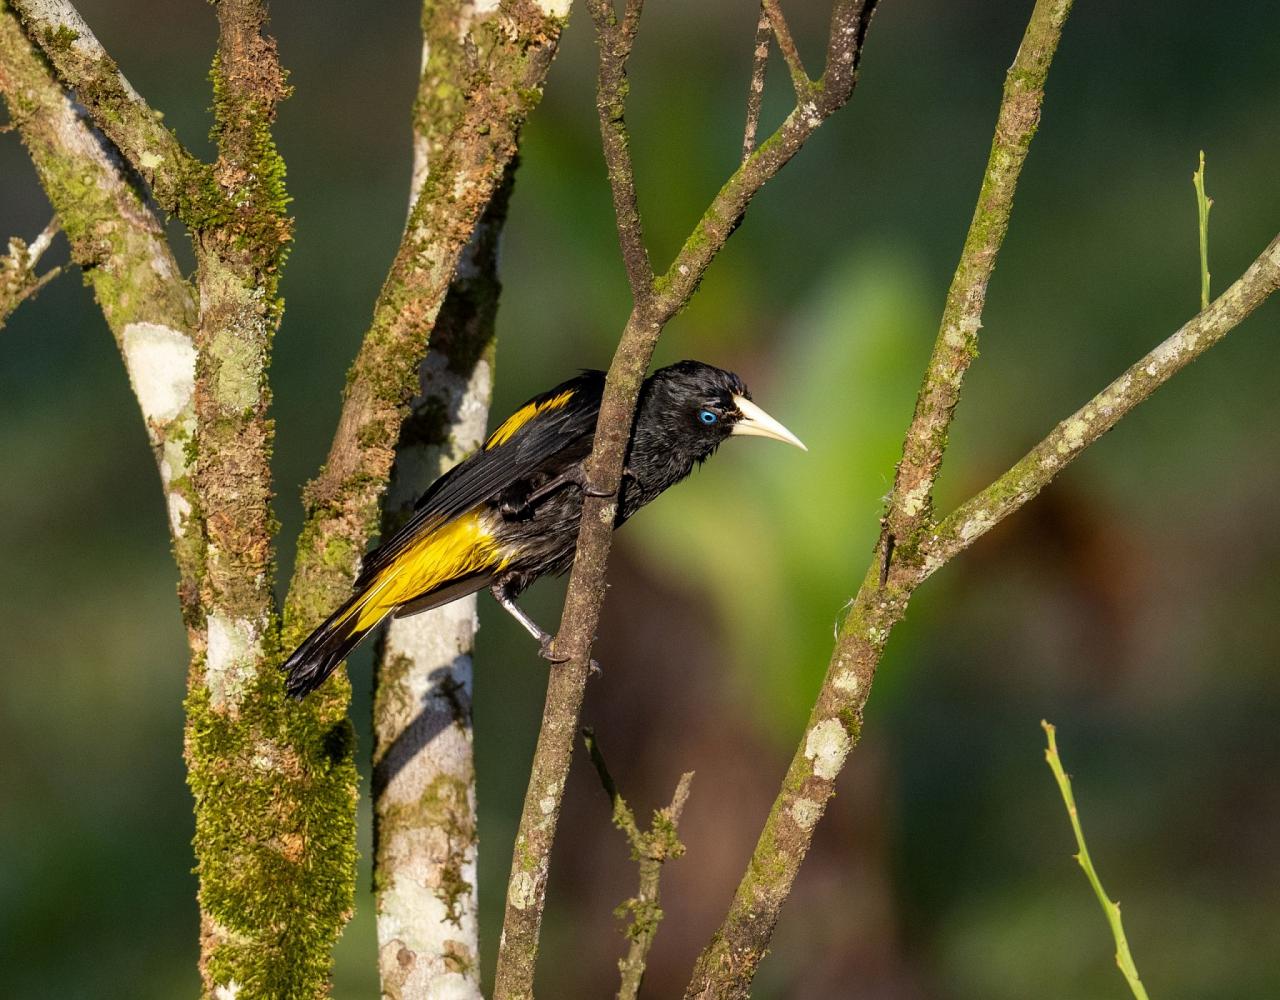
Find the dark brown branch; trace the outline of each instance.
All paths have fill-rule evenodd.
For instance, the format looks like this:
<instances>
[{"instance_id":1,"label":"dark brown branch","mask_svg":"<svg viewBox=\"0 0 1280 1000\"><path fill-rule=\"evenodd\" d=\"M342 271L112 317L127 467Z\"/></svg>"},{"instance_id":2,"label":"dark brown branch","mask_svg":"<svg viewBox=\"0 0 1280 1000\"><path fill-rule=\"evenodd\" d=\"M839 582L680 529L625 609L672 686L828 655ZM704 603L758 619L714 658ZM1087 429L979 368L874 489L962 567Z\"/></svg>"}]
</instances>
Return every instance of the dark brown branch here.
<instances>
[{"instance_id":1,"label":"dark brown branch","mask_svg":"<svg viewBox=\"0 0 1280 1000\"><path fill-rule=\"evenodd\" d=\"M611 188L622 255L634 301L645 301L652 295L654 276L651 260L645 243L638 205L628 131L625 122L625 104L629 87L626 70L644 0L627 0L622 23L618 22L612 0L587 0L595 24L599 49L597 103L603 151Z\"/></svg>"},{"instance_id":2,"label":"dark brown branch","mask_svg":"<svg viewBox=\"0 0 1280 1000\"><path fill-rule=\"evenodd\" d=\"M813 87L813 82L808 76L784 15L777 0L762 0L762 8L778 41L779 48L788 67L797 101L802 104L810 97Z\"/></svg>"},{"instance_id":3,"label":"dark brown branch","mask_svg":"<svg viewBox=\"0 0 1280 1000\"><path fill-rule=\"evenodd\" d=\"M605 588L605 571L616 511L615 500L639 391L663 325L690 299L707 267L736 228L755 193L793 157L824 120L846 103L854 90L859 54L876 3L837 0L833 12L828 65L811 101L793 111L769 139L727 180L666 273L655 281L653 298L636 300L609 369L588 472L595 496L586 496L576 556L555 649L568 660L550 672L544 715L514 850L494 996L500 999L531 997L550 856L590 662L590 656Z\"/></svg>"},{"instance_id":4,"label":"dark brown branch","mask_svg":"<svg viewBox=\"0 0 1280 1000\"><path fill-rule=\"evenodd\" d=\"M754 150L762 105L772 33L768 13L762 2L755 38L752 69L747 102L746 122L744 132L742 159L744 163Z\"/></svg>"},{"instance_id":5,"label":"dark brown branch","mask_svg":"<svg viewBox=\"0 0 1280 1000\"><path fill-rule=\"evenodd\" d=\"M655 811L649 830L641 831L632 811L617 789L592 730L584 726L582 733L585 746L611 804L613 823L627 838L634 859L639 864L639 884L637 894L624 902L615 912L620 917L630 916L631 920L625 933L630 943L627 955L618 962L621 978L616 1000L635 1000L639 993L647 963L647 958L663 915L659 900L661 869L666 860L682 856L685 849L678 836L678 824L690 790L693 772L685 772L679 780L669 806Z\"/></svg>"}]
</instances>

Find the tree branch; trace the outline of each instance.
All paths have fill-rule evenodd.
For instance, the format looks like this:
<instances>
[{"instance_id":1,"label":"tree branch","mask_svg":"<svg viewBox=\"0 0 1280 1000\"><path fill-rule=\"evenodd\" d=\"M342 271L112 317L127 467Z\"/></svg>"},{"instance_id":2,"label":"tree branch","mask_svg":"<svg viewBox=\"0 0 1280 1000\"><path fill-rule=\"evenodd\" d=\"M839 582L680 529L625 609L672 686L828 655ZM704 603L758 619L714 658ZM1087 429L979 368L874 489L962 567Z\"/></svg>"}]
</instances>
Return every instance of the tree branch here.
<instances>
[{"instance_id":1,"label":"tree branch","mask_svg":"<svg viewBox=\"0 0 1280 1000\"><path fill-rule=\"evenodd\" d=\"M1276 236L1248 268L1217 300L1133 365L1076 412L1062 422L1014 466L928 532L921 578L925 579L1038 494L1062 469L1177 373L1218 342L1280 288L1280 235Z\"/></svg>"},{"instance_id":2,"label":"tree branch","mask_svg":"<svg viewBox=\"0 0 1280 1000\"><path fill-rule=\"evenodd\" d=\"M75 7L66 0L11 0L31 40L40 46L62 83L74 92L99 129L119 149L132 168L147 184L159 205L197 227L211 215L220 214L221 205L209 183L209 168L187 151L122 74Z\"/></svg>"},{"instance_id":3,"label":"tree branch","mask_svg":"<svg viewBox=\"0 0 1280 1000\"><path fill-rule=\"evenodd\" d=\"M205 997L318 997L327 993L332 947L350 914L354 893L356 773L344 691L332 689L302 706L285 697L277 668L281 650L272 583L274 563L270 457L273 436L267 375L271 343L283 309L277 286L291 236L283 164L272 137L277 105L288 93L274 40L265 33L266 9L258 0L218 0L219 38L213 69L215 161L211 181L225 210L194 228L200 310L195 387L197 434L195 484L208 542L199 599L208 625L208 645L196 651L188 683L186 757L196 816L194 839L201 911L200 970Z\"/></svg>"},{"instance_id":4,"label":"tree branch","mask_svg":"<svg viewBox=\"0 0 1280 1000\"><path fill-rule=\"evenodd\" d=\"M514 849L494 995L501 999L531 997L550 856L590 662L590 652L604 595L604 576L616 511L615 500L638 394L663 325L689 300L707 267L739 223L754 195L803 145L824 120L848 100L855 86L858 57L876 3L839 0L834 4L826 70L811 100L793 111L774 134L745 161L721 189L665 275L655 280L653 297L635 301L608 373L588 471L595 496L585 496L577 551L555 648L567 660L550 672L544 714Z\"/></svg>"},{"instance_id":5,"label":"tree branch","mask_svg":"<svg viewBox=\"0 0 1280 1000\"><path fill-rule=\"evenodd\" d=\"M613 0L587 0L596 28L599 54L598 67L597 104L603 151L611 188L622 255L634 301L638 303L650 299L653 291L654 273L644 237L638 205L628 132L625 121L625 103L629 88L626 70L643 6L643 0L627 0L622 23L617 21Z\"/></svg>"},{"instance_id":6,"label":"tree branch","mask_svg":"<svg viewBox=\"0 0 1280 1000\"><path fill-rule=\"evenodd\" d=\"M49 66L29 40L11 6L0 0L0 91L30 155L41 184L68 239L73 263L82 268L121 354L144 419L161 478L179 575L179 593L190 642L203 647L203 618L198 614L197 577L203 558L203 540L190 473L189 449L195 426L193 401L196 309L192 291L179 272L159 220L134 189L109 143L94 129L51 74Z\"/></svg>"},{"instance_id":7,"label":"tree branch","mask_svg":"<svg viewBox=\"0 0 1280 1000\"><path fill-rule=\"evenodd\" d=\"M971 225L949 290L938 333L905 442L885 514L884 552L889 556L888 539L893 537L899 557L911 558L921 530L931 522L932 490L943 458L948 434L967 368L978 352L978 336L988 283L1008 226L1018 178L1039 123L1045 80L1073 0L1037 1L1014 61L1007 74L994 137Z\"/></svg>"},{"instance_id":8,"label":"tree branch","mask_svg":"<svg viewBox=\"0 0 1280 1000\"><path fill-rule=\"evenodd\" d=\"M36 269L40 259L51 243L59 229L56 216L46 226L39 236L29 245L17 237L10 238L8 242L9 254L0 258L0 330L4 325L9 315L24 301L35 296L47 284L62 272L61 266L56 266L37 276Z\"/></svg>"},{"instance_id":9,"label":"tree branch","mask_svg":"<svg viewBox=\"0 0 1280 1000\"><path fill-rule=\"evenodd\" d=\"M990 527L994 507L975 504L947 521L948 529L935 532L937 548L932 542L885 568L879 555L868 568L843 624L809 721L725 920L699 959L685 997L744 997L770 939L782 904L787 898L845 760L860 736L863 712L878 663L893 627L902 619L913 590L948 558L947 541L960 536L956 551ZM1062 426L1050 445L1034 455L1057 466L1075 456L1138 400L1127 395L1135 379L1145 381L1138 395L1142 399L1207 345L1217 339L1280 284L1280 250L1274 242L1204 322L1198 317L1095 401ZM1040 1L1027 31L1052 31L1048 57L1060 31L1060 19L1045 17L1056 5L1065 16L1067 4ZM923 397L946 365L937 365L938 352L927 373ZM1046 35L1025 38L1019 55L1046 43ZM1039 112L1024 105L1023 128L1033 127ZM961 310L953 315L973 318L965 337L976 333L978 314ZM1025 89L1006 88L1005 102L1017 101ZM965 251L990 244L970 237ZM991 267L962 259L959 275L968 267ZM998 133L991 155L1001 156L1001 138ZM990 201L989 177L979 202ZM1002 127L1011 122L1002 108ZM984 213L980 210L974 222L980 224ZM1027 496L1010 505L1014 510Z\"/></svg>"},{"instance_id":10,"label":"tree branch","mask_svg":"<svg viewBox=\"0 0 1280 1000\"><path fill-rule=\"evenodd\" d=\"M425 1000L443 993L480 999L475 783L471 720L472 652L476 627L476 597L472 595L433 611L389 622L376 658L374 720L374 871L380 970L383 995ZM497 250L512 186L514 160L462 256L433 331L430 348L419 372L419 393L402 428L383 512L383 537L403 524L422 488L482 443L492 387L495 321L498 301ZM442 43L461 45L469 32L465 23L426 41L415 123L411 202L415 202L428 176L433 149L448 137L434 134L441 122L426 111L438 89ZM474 8L460 6L456 16L469 19ZM426 14L437 15L440 9L428 4Z\"/></svg>"},{"instance_id":11,"label":"tree branch","mask_svg":"<svg viewBox=\"0 0 1280 1000\"><path fill-rule=\"evenodd\" d=\"M744 132L742 159L744 163L754 150L762 106L772 34L768 12L762 2L754 41L752 70L747 103L746 121Z\"/></svg>"},{"instance_id":12,"label":"tree branch","mask_svg":"<svg viewBox=\"0 0 1280 1000\"><path fill-rule=\"evenodd\" d=\"M806 71L784 15L777 0L762 0L762 9L777 40L791 77L797 102L803 104L812 93L813 83Z\"/></svg>"},{"instance_id":13,"label":"tree branch","mask_svg":"<svg viewBox=\"0 0 1280 1000\"><path fill-rule=\"evenodd\" d=\"M621 919L630 916L631 920L625 932L629 945L628 954L618 962L621 979L616 1000L636 1000L641 986L649 953L659 925L664 915L659 903L661 869L666 860L683 856L685 849L678 836L678 824L689 793L694 772L685 772L679 780L670 805L655 812L649 831L641 831L632 811L618 791L591 728L585 727L581 730L585 746L611 804L614 825L625 835L631 848L632 858L639 864L639 884L637 894L624 902L614 911Z\"/></svg>"}]
</instances>

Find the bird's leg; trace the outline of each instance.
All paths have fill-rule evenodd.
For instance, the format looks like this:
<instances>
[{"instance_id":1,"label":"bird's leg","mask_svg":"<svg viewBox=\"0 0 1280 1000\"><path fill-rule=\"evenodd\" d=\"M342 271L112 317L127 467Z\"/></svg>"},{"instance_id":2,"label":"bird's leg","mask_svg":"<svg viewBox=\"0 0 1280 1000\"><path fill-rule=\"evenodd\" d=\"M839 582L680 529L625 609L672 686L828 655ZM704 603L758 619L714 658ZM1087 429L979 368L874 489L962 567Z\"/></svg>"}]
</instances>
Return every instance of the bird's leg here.
<instances>
[{"instance_id":1,"label":"bird's leg","mask_svg":"<svg viewBox=\"0 0 1280 1000\"><path fill-rule=\"evenodd\" d=\"M559 475L551 479L533 491L517 504L508 502L504 503L501 508L503 514L509 516L522 513L539 500L567 485L577 485L585 495L602 498L612 496L613 492L597 490L589 484L583 462L577 462Z\"/></svg>"},{"instance_id":2,"label":"bird's leg","mask_svg":"<svg viewBox=\"0 0 1280 1000\"><path fill-rule=\"evenodd\" d=\"M501 606L539 642L539 655L553 664L567 662L567 657L557 655L552 648L554 636L542 628L516 604L505 584L495 583L490 588L491 593ZM597 662L593 658L590 662L591 673L598 674L602 672Z\"/></svg>"}]
</instances>

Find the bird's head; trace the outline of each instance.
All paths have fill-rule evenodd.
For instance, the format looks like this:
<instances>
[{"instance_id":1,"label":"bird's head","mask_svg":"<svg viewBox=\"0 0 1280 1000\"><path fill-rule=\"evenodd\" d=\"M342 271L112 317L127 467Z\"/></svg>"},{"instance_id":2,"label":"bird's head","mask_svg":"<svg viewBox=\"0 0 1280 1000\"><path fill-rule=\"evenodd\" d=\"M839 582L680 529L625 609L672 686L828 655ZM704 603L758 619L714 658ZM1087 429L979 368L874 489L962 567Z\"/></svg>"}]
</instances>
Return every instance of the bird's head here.
<instances>
[{"instance_id":1,"label":"bird's head","mask_svg":"<svg viewBox=\"0 0 1280 1000\"><path fill-rule=\"evenodd\" d=\"M747 435L771 438L808 450L804 444L788 429L753 402L743 381L736 374L696 361L686 360L658 370L648 380L642 398L638 434L648 422L659 429L673 451L700 461L709 456L723 440L732 435Z\"/></svg>"}]
</instances>

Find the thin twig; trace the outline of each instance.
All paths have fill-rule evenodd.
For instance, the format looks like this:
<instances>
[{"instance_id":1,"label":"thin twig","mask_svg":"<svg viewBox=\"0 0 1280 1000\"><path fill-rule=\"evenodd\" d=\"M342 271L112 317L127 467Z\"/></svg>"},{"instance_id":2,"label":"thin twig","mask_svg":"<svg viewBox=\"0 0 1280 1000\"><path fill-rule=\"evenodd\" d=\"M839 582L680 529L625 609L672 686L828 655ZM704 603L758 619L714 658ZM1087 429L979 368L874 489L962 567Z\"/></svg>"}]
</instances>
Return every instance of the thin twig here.
<instances>
[{"instance_id":1,"label":"thin twig","mask_svg":"<svg viewBox=\"0 0 1280 1000\"><path fill-rule=\"evenodd\" d=\"M653 268L645 242L639 210L625 114L625 102L628 89L626 66L633 44L643 6L643 0L627 0L622 23L618 22L612 0L587 0L596 27L599 53L598 68L597 103L603 151L610 182L622 255L634 301L645 301L652 295L654 278Z\"/></svg>"},{"instance_id":2,"label":"thin twig","mask_svg":"<svg viewBox=\"0 0 1280 1000\"><path fill-rule=\"evenodd\" d=\"M1193 174L1193 184L1196 194L1198 221L1201 287L1201 309L1207 308L1210 300L1210 273L1208 263L1208 226L1210 210L1214 201L1206 195L1205 184L1205 156L1202 149L1199 154L1199 167Z\"/></svg>"},{"instance_id":3,"label":"thin twig","mask_svg":"<svg viewBox=\"0 0 1280 1000\"><path fill-rule=\"evenodd\" d=\"M685 849L678 836L678 824L689 795L693 772L682 773L669 806L655 811L649 830L641 831L630 808L619 792L591 728L582 728L583 741L611 804L613 822L626 836L639 867L639 882L637 894L624 902L614 911L619 918L631 917L625 935L630 942L627 956L619 960L620 982L616 1000L635 1000L639 993L647 963L647 958L663 915L659 898L661 869L665 861L682 856Z\"/></svg>"},{"instance_id":4,"label":"thin twig","mask_svg":"<svg viewBox=\"0 0 1280 1000\"><path fill-rule=\"evenodd\" d=\"M1116 947L1115 960L1136 1000L1149 1000L1132 957L1123 926L1119 903L1111 900L1104 889L1092 861L1081 825L1069 778L1063 768L1056 745L1056 727L1042 719L1041 724L1047 736L1046 761L1052 772L1064 802L1077 844L1078 852L1075 857L1085 874L1108 921Z\"/></svg>"},{"instance_id":5,"label":"thin twig","mask_svg":"<svg viewBox=\"0 0 1280 1000\"><path fill-rule=\"evenodd\" d=\"M61 266L56 266L37 276L36 268L40 259L51 244L60 227L55 216L29 245L16 237L9 239L7 256L0 256L0 329L4 326L9 315L23 302L36 296L42 288L58 276L63 270Z\"/></svg>"},{"instance_id":6,"label":"thin twig","mask_svg":"<svg viewBox=\"0 0 1280 1000\"><path fill-rule=\"evenodd\" d=\"M768 14L765 6L762 2L755 37L752 70L747 102L746 122L744 132L742 159L744 163L754 150L760 117L768 63L772 33Z\"/></svg>"},{"instance_id":7,"label":"thin twig","mask_svg":"<svg viewBox=\"0 0 1280 1000\"><path fill-rule=\"evenodd\" d=\"M762 8L778 41L779 48L788 67L798 104L803 104L809 97L813 88L813 83L806 71L784 15L777 0L762 0Z\"/></svg>"},{"instance_id":8,"label":"thin twig","mask_svg":"<svg viewBox=\"0 0 1280 1000\"><path fill-rule=\"evenodd\" d=\"M985 289L1008 219L1017 176L1038 121L1045 79L1071 0L1038 0L1007 80L990 155L969 237L966 241L907 441L881 542L839 631L828 669L802 737L727 915L697 962L685 997L744 998L795 880L847 756L860 735L863 708L886 641L922 576L916 522L927 515L926 499L942 455L942 443L976 337Z\"/></svg>"},{"instance_id":9,"label":"thin twig","mask_svg":"<svg viewBox=\"0 0 1280 1000\"><path fill-rule=\"evenodd\" d=\"M606 568L616 511L615 500L639 391L664 324L689 300L710 263L738 225L753 197L800 149L821 123L849 100L856 83L859 54L875 4L872 0L837 0L833 7L827 67L811 99L788 116L771 137L726 181L666 272L653 283L654 295L636 299L608 373L588 469L593 493L585 498L576 556L554 649L567 660L550 673L543 719L514 849L494 995L500 1000L531 997L550 857L588 673L590 653L603 600Z\"/></svg>"}]
</instances>

